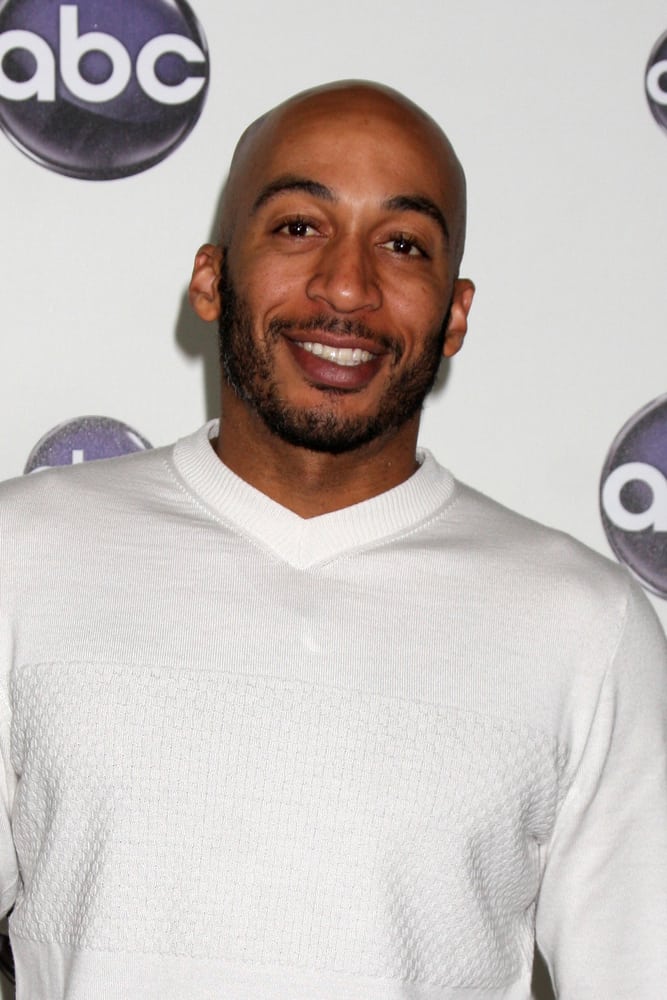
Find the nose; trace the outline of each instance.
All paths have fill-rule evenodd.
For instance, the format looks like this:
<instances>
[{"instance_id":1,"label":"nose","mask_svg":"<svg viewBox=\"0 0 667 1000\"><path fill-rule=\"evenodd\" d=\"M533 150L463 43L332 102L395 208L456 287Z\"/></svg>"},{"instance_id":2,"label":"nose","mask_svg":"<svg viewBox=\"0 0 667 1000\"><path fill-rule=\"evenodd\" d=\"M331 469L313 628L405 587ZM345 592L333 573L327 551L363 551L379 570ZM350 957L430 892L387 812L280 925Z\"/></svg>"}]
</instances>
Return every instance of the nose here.
<instances>
[{"instance_id":1,"label":"nose","mask_svg":"<svg viewBox=\"0 0 667 1000\"><path fill-rule=\"evenodd\" d=\"M315 272L308 281L307 290L308 297L313 300L324 302L338 313L349 313L377 309L381 305L382 295L372 256L372 247L364 246L360 238L349 235L329 238L317 258Z\"/></svg>"}]
</instances>

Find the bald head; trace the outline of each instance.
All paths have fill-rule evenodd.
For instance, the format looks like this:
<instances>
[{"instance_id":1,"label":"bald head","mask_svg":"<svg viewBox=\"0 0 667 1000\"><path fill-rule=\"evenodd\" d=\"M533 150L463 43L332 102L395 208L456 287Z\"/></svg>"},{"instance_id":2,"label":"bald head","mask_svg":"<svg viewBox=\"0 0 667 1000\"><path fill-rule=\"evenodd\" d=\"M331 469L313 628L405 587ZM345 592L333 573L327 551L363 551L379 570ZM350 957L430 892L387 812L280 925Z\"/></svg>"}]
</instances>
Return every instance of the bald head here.
<instances>
[{"instance_id":1,"label":"bald head","mask_svg":"<svg viewBox=\"0 0 667 1000\"><path fill-rule=\"evenodd\" d=\"M311 177L316 166L313 160L313 150L319 150L323 160L349 162L352 172L356 157L362 155L361 142L381 143L388 166L396 164L397 184L401 165L408 156L423 170L425 188L436 189L448 241L453 270L457 273L464 247L466 205L464 173L451 144L438 124L420 108L395 90L378 84L362 81L339 81L299 93L260 117L247 128L236 147L223 197L221 220L221 243L227 247L231 243L241 213L252 209L252 193L261 188L274 164L276 172ZM397 192L387 191L388 196Z\"/></svg>"},{"instance_id":2,"label":"bald head","mask_svg":"<svg viewBox=\"0 0 667 1000\"><path fill-rule=\"evenodd\" d=\"M197 254L190 289L191 301L201 319L219 319L223 380L223 424L247 452L239 427L257 443L266 431L290 447L336 457L373 443L378 456L397 450L404 478L412 473L420 407L436 376L441 356L451 357L461 349L474 292L473 283L458 274L465 229L465 181L457 156L440 128L420 108L390 89L360 81L328 85L295 96L260 118L243 135L234 156L223 204L221 246L204 245Z\"/></svg>"}]
</instances>

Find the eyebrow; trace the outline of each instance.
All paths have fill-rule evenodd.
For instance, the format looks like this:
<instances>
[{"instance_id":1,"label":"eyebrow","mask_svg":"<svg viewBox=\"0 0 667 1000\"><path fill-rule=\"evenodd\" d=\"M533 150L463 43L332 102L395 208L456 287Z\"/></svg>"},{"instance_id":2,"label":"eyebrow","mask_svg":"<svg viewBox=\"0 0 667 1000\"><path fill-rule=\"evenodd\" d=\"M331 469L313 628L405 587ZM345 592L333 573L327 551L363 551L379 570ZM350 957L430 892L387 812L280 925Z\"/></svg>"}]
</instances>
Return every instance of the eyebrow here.
<instances>
[{"instance_id":1,"label":"eyebrow","mask_svg":"<svg viewBox=\"0 0 667 1000\"><path fill-rule=\"evenodd\" d=\"M276 196L288 192L299 191L334 204L338 199L334 192L323 184L308 178L292 175L284 175L267 184L260 192L252 206L251 214L255 214L259 209ZM382 205L384 209L397 212L412 211L425 215L435 221L448 244L450 240L450 231L444 214L433 200L423 195L396 195L385 200Z\"/></svg>"},{"instance_id":2,"label":"eyebrow","mask_svg":"<svg viewBox=\"0 0 667 1000\"><path fill-rule=\"evenodd\" d=\"M386 200L382 205L387 209L395 211L414 211L427 216L435 221L443 233L446 243L450 242L450 231L445 216L436 203L427 197L419 195L397 195Z\"/></svg>"},{"instance_id":3,"label":"eyebrow","mask_svg":"<svg viewBox=\"0 0 667 1000\"><path fill-rule=\"evenodd\" d=\"M338 201L332 190L320 183L307 178L291 175L286 175L276 179L263 188L254 202L250 214L255 214L261 207L275 197L285 192L298 191L306 193L312 196L332 203Z\"/></svg>"}]
</instances>

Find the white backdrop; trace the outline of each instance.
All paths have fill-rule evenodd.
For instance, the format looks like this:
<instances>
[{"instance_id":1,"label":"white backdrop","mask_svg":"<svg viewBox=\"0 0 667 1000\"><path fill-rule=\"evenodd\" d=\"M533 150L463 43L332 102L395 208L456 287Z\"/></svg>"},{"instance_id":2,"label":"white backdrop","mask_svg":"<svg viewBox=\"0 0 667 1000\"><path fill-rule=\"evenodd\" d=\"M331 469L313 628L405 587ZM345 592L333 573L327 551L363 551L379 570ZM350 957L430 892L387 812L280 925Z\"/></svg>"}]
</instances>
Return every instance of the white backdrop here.
<instances>
[{"instance_id":1,"label":"white backdrop","mask_svg":"<svg viewBox=\"0 0 667 1000\"><path fill-rule=\"evenodd\" d=\"M400 88L446 126L468 171L471 222L464 271L478 283L468 343L425 413L422 440L460 477L528 515L565 529L609 554L598 512L598 480L605 454L619 427L642 405L665 391L667 286L664 276L667 244L663 190L667 168L667 135L652 119L643 90L645 64L655 41L667 28L667 12L661 0L637 0L632 9L609 0L510 0L418 0L410 7L401 0L344 0L316 7L300 0L222 4L217 0L192 3L209 40L212 82L202 116L191 136L163 163L135 177L106 182L75 181L37 166L0 135L2 179L2 447L0 477L20 474L30 450L46 430L65 419L90 412L120 418L158 445L186 433L215 411L214 369L215 333L188 315L182 301L194 250L211 232L215 207L234 141L246 122L294 91L326 80L353 76L380 80ZM655 601L666 621L665 601Z\"/></svg>"},{"instance_id":2,"label":"white backdrop","mask_svg":"<svg viewBox=\"0 0 667 1000\"><path fill-rule=\"evenodd\" d=\"M187 141L160 165L131 178L107 182L75 181L37 166L0 135L2 322L2 478L19 475L35 442L56 423L84 414L100 414L126 421L157 446L187 433L215 412L215 330L195 321L183 304L194 249L211 235L215 208L234 142L249 120L298 89L340 77L379 79L402 90L447 127L469 178L470 226L463 272L478 284L468 341L424 413L422 441L460 477L531 517L562 527L610 556L598 511L598 476L616 432L635 411L667 389L665 182L667 177L667 135L652 119L644 93L644 72L650 50L667 27L667 9L661 0L635 0L632 6L611 0L413 0L339 0L335 3L191 0L208 39L211 61L210 89L201 119ZM667 602L654 599L665 623Z\"/></svg>"},{"instance_id":3,"label":"white backdrop","mask_svg":"<svg viewBox=\"0 0 667 1000\"><path fill-rule=\"evenodd\" d=\"M200 122L185 143L166 161L135 177L106 182L75 181L37 166L0 135L2 178L2 447L0 477L20 474L30 450L45 431L64 419L88 413L119 417L157 445L184 434L215 412L214 370L215 332L192 320L182 303L193 252L210 235L217 198L235 140L246 122L294 91L327 80L351 76L382 80L403 90L446 126L468 171L471 226L463 271L478 283L468 343L425 412L422 440L459 476L522 512L565 529L609 554L598 512L598 479L606 451L619 428L639 407L665 391L667 288L664 274L667 246L663 192L667 167L667 135L651 117L643 90L645 63L655 42L667 27L667 12L661 0L637 0L632 9L609 0L510 0L417 0L410 8L401 0L340 0L334 5L301 2L222 4L217 0L193 2L208 39L211 59L211 87ZM655 601L667 622L665 601Z\"/></svg>"}]
</instances>

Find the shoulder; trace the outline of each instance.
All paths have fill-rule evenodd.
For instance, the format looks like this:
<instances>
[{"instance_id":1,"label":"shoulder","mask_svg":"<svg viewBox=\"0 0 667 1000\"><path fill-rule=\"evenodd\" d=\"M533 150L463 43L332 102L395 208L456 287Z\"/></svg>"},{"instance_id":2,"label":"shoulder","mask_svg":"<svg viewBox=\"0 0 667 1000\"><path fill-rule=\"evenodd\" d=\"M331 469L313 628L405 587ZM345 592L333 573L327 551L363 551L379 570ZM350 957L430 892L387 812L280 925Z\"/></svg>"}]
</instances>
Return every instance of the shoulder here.
<instances>
[{"instance_id":1,"label":"shoulder","mask_svg":"<svg viewBox=\"0 0 667 1000\"><path fill-rule=\"evenodd\" d=\"M0 507L6 508L18 503L38 503L45 498L51 498L51 503L56 497L74 494L96 494L104 492L117 492L129 489L137 482L149 480L162 473L165 461L173 447L169 446L130 454L114 458L91 461L73 465L46 468L0 483Z\"/></svg>"},{"instance_id":2,"label":"shoulder","mask_svg":"<svg viewBox=\"0 0 667 1000\"><path fill-rule=\"evenodd\" d=\"M648 604L639 587L624 567L597 552L568 534L533 520L506 507L467 485L457 482L450 514L452 528L482 577L493 582L493 586L504 589L509 604L521 600L534 609L548 605L557 606L566 619L574 617L590 620L600 613L607 621L610 611L616 620L622 616L629 601L638 597L640 603Z\"/></svg>"},{"instance_id":3,"label":"shoulder","mask_svg":"<svg viewBox=\"0 0 667 1000\"><path fill-rule=\"evenodd\" d=\"M562 697L593 704L606 674L613 689L621 686L628 696L643 686L664 704L667 657L664 631L643 588L624 566L603 556L566 533L550 528L508 509L467 486L460 486L459 517L467 523L468 543L477 555L475 578L496 624L495 637L505 629L505 645L513 650L520 646L533 658L535 671L540 673L547 662L559 662L559 676L568 680Z\"/></svg>"},{"instance_id":4,"label":"shoulder","mask_svg":"<svg viewBox=\"0 0 667 1000\"><path fill-rule=\"evenodd\" d=\"M103 521L156 504L175 487L169 472L170 446L120 457L46 469L0 483L0 533L4 539L17 540L49 532L77 531L87 526L93 529Z\"/></svg>"}]
</instances>

